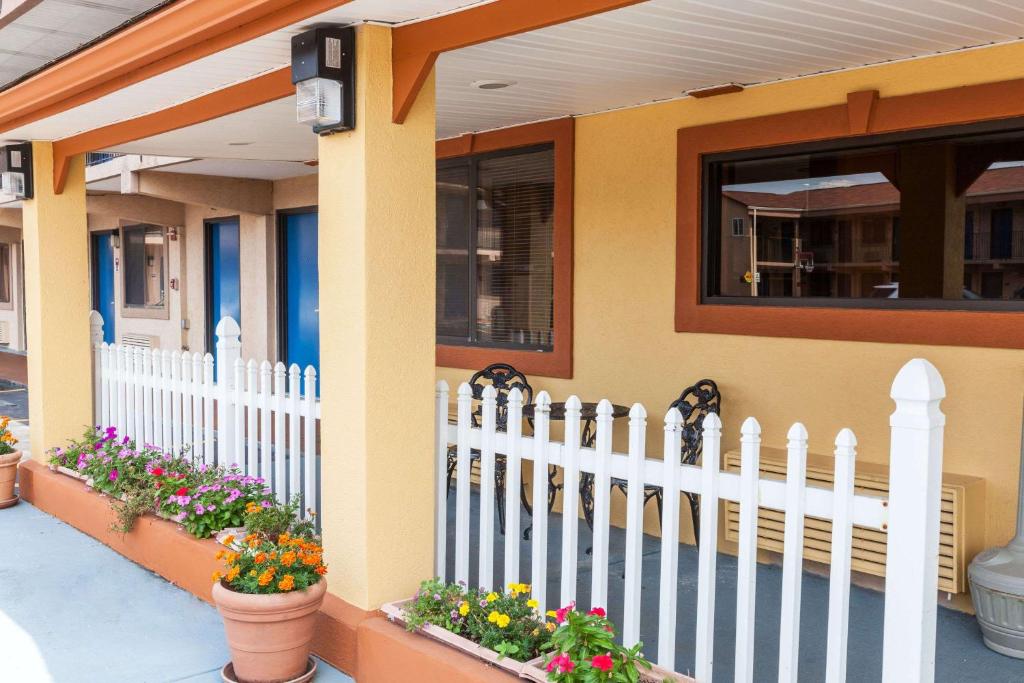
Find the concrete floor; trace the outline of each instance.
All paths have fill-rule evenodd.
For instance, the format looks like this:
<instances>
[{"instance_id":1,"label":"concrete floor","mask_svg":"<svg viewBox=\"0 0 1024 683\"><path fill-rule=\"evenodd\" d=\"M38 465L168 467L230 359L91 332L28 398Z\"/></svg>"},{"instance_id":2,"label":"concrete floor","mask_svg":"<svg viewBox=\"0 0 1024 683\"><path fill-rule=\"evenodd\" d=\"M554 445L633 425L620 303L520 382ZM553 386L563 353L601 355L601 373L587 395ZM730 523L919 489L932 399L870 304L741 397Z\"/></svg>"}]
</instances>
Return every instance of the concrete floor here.
<instances>
[{"instance_id":1,"label":"concrete floor","mask_svg":"<svg viewBox=\"0 0 1024 683\"><path fill-rule=\"evenodd\" d=\"M0 511L0 676L0 681L15 683L149 683L164 682L215 683L221 681L219 671L229 656L219 615L213 607L121 556L99 542L27 504ZM320 683L351 683L352 679L322 661L316 679Z\"/></svg>"},{"instance_id":2,"label":"concrete floor","mask_svg":"<svg viewBox=\"0 0 1024 683\"><path fill-rule=\"evenodd\" d=\"M936 681L955 683L980 682L1007 683L1024 681L1024 661L997 654L985 647L973 616L940 607L938 612ZM851 589L847 680L851 683L880 681L884 594L854 585ZM801 614L800 681L824 681L828 592L827 578L805 572L802 591ZM756 612L755 681L777 681L778 635L781 593L781 567L758 564ZM718 683L733 681L737 562L733 556L718 554L714 680ZM676 668L684 674L693 670L697 575L697 549L692 545L680 545L678 588ZM660 538L644 535L641 635L648 658L656 659L660 580ZM623 607L624 529L611 528L608 613L614 622L621 624ZM555 607L560 595L561 515L549 516L548 609ZM591 546L589 530L581 518L577 600L582 607L590 607L591 558L583 552ZM472 494L471 567L470 585L475 584L478 549L478 494ZM448 515L447 576L453 576L454 559L455 495L449 497ZM525 581L530 576L531 546L528 541L520 541L520 578ZM495 578L500 580L503 570L504 539L495 527ZM524 526L530 523L524 508L521 513Z\"/></svg>"}]
</instances>

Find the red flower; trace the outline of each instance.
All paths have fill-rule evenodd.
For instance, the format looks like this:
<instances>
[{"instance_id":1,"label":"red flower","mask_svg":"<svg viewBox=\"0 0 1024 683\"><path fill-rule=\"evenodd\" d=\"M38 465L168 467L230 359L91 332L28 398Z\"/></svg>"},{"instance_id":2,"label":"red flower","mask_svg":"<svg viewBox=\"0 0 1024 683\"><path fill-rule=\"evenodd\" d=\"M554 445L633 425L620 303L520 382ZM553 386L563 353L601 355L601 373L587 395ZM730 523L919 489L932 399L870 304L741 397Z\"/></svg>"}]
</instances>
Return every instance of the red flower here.
<instances>
[{"instance_id":1,"label":"red flower","mask_svg":"<svg viewBox=\"0 0 1024 683\"><path fill-rule=\"evenodd\" d=\"M151 474L154 476L161 476L164 474L164 470L160 467L156 467L151 470Z\"/></svg>"},{"instance_id":2,"label":"red flower","mask_svg":"<svg viewBox=\"0 0 1024 683\"><path fill-rule=\"evenodd\" d=\"M179 496L183 496L187 494L188 492L188 487L181 487L176 491L176 495Z\"/></svg>"},{"instance_id":3,"label":"red flower","mask_svg":"<svg viewBox=\"0 0 1024 683\"><path fill-rule=\"evenodd\" d=\"M556 610L555 619L560 624L564 622L566 618L567 614L575 609L575 602L573 601L568 605Z\"/></svg>"},{"instance_id":4,"label":"red flower","mask_svg":"<svg viewBox=\"0 0 1024 683\"><path fill-rule=\"evenodd\" d=\"M606 617L606 613L604 609L600 607L593 607L588 613L589 616L595 616L603 618Z\"/></svg>"},{"instance_id":5,"label":"red flower","mask_svg":"<svg viewBox=\"0 0 1024 683\"><path fill-rule=\"evenodd\" d=\"M592 659L591 664L592 667L603 672L608 672L612 670L614 665L613 659L611 658L610 653L602 655L597 655Z\"/></svg>"},{"instance_id":6,"label":"red flower","mask_svg":"<svg viewBox=\"0 0 1024 683\"><path fill-rule=\"evenodd\" d=\"M547 666L547 672L553 672L557 668L559 673L571 673L575 667L575 663L571 659L567 653L562 653L552 658L552 659Z\"/></svg>"}]
</instances>

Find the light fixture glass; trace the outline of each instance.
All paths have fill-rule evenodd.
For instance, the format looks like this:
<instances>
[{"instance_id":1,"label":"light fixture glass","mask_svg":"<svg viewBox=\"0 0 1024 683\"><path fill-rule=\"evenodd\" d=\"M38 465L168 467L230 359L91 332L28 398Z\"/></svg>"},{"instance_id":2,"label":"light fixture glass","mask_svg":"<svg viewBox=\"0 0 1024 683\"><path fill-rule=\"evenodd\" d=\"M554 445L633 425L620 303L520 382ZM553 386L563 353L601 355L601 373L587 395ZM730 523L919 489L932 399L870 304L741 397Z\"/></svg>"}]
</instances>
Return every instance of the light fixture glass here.
<instances>
[{"instance_id":1,"label":"light fixture glass","mask_svg":"<svg viewBox=\"0 0 1024 683\"><path fill-rule=\"evenodd\" d=\"M494 80L478 80L470 84L474 87L484 90L494 90L506 88L516 84L516 81Z\"/></svg>"},{"instance_id":2,"label":"light fixture glass","mask_svg":"<svg viewBox=\"0 0 1024 683\"><path fill-rule=\"evenodd\" d=\"M297 122L301 124L317 127L325 127L339 125L342 120L342 84L338 81L321 78L312 78L296 83Z\"/></svg>"}]
</instances>

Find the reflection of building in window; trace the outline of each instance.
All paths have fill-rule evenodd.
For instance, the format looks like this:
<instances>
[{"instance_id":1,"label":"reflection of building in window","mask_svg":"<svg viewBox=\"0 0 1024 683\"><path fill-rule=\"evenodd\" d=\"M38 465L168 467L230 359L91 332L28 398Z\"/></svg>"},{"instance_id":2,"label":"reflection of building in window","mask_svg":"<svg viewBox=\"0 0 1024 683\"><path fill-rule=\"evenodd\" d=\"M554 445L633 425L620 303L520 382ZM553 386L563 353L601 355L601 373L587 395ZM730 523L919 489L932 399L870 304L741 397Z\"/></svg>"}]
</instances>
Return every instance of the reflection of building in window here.
<instances>
[{"instance_id":1,"label":"reflection of building in window","mask_svg":"<svg viewBox=\"0 0 1024 683\"><path fill-rule=\"evenodd\" d=\"M503 346L548 350L553 347L553 260L554 150L550 144L534 148L441 161L437 171L437 333L441 341L488 346Z\"/></svg>"},{"instance_id":2,"label":"reflection of building in window","mask_svg":"<svg viewBox=\"0 0 1024 683\"><path fill-rule=\"evenodd\" d=\"M11 245L6 243L0 243L0 304L10 305L12 302L12 263L11 265L12 252Z\"/></svg>"},{"instance_id":3,"label":"reflection of building in window","mask_svg":"<svg viewBox=\"0 0 1024 683\"><path fill-rule=\"evenodd\" d=\"M162 228L150 225L138 225L122 227L122 255L124 266L124 299L126 307L151 308L159 308L165 305L165 236Z\"/></svg>"},{"instance_id":4,"label":"reflection of building in window","mask_svg":"<svg viewBox=\"0 0 1024 683\"><path fill-rule=\"evenodd\" d=\"M857 298L900 299L901 258L920 262L934 257L931 247L941 248L943 237L941 224L934 232L935 245L918 244L900 254L900 214L907 210L899 189L887 177L894 174L877 154L869 160L803 158L802 171L818 166L833 169L846 165L871 172L808 177L786 172L798 168L777 160L749 162L750 167L731 173L741 181L721 185L720 237L716 281L709 282L711 296ZM1017 162L991 164L963 192L963 299L1024 299L1024 164ZM742 219L750 225L747 240L730 239ZM726 169L722 176L728 177L733 169Z\"/></svg>"}]
</instances>

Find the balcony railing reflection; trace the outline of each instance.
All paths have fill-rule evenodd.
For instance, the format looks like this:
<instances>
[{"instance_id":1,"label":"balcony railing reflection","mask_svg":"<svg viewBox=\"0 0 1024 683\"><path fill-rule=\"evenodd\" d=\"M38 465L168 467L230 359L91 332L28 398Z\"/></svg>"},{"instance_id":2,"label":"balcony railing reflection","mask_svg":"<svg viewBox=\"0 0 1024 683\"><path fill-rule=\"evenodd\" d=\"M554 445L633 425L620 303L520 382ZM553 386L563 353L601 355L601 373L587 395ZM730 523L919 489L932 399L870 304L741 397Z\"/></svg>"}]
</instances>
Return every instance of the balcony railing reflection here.
<instances>
[{"instance_id":1,"label":"balcony railing reflection","mask_svg":"<svg viewBox=\"0 0 1024 683\"><path fill-rule=\"evenodd\" d=\"M965 244L965 259L969 261L1012 260L1024 260L1024 229L993 234L989 232L970 235Z\"/></svg>"}]
</instances>

